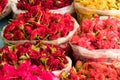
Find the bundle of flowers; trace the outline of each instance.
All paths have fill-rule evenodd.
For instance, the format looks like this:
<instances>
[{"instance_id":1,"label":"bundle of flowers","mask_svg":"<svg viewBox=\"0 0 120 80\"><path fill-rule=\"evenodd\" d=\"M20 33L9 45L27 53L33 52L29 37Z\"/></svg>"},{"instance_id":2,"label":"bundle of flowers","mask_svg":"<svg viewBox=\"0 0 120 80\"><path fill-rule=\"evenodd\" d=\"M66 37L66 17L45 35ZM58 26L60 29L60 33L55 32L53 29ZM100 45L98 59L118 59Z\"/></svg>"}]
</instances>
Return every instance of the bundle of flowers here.
<instances>
[{"instance_id":1,"label":"bundle of flowers","mask_svg":"<svg viewBox=\"0 0 120 80\"><path fill-rule=\"evenodd\" d=\"M41 71L40 68L35 65L31 65L31 62L28 60L26 60L17 67L14 66L7 63L2 63L0 66L0 80L61 80L59 78L52 73L48 71Z\"/></svg>"},{"instance_id":2,"label":"bundle of flowers","mask_svg":"<svg viewBox=\"0 0 120 80\"><path fill-rule=\"evenodd\" d=\"M0 0L0 20L9 14L11 11L10 1L8 0Z\"/></svg>"},{"instance_id":3,"label":"bundle of flowers","mask_svg":"<svg viewBox=\"0 0 120 80\"><path fill-rule=\"evenodd\" d=\"M74 52L75 56L76 55L75 57L80 59L81 57L86 58L99 59L97 58L101 59L105 59L107 61L105 62L110 62L114 60L120 60L120 20L116 18L108 17L96 17L93 19L83 20L80 25L81 25L80 27L73 36L71 40L70 39L70 43Z\"/></svg>"},{"instance_id":4,"label":"bundle of flowers","mask_svg":"<svg viewBox=\"0 0 120 80\"><path fill-rule=\"evenodd\" d=\"M66 51L65 51L60 47L56 45L44 44L40 42L35 43L37 44L34 44L27 42L23 44L18 44L10 46L4 46L4 47L0 49L0 61L1 65L4 61L4 63L7 63L16 67L20 66L20 64L22 64L25 60L29 60L31 65L36 65L39 69L45 71L43 70L51 71L53 71L51 72L58 76L61 72L61 71L65 70L67 73L71 67L72 63L70 58L65 55Z\"/></svg>"},{"instance_id":5,"label":"bundle of flowers","mask_svg":"<svg viewBox=\"0 0 120 80\"><path fill-rule=\"evenodd\" d=\"M75 12L76 10L78 21L81 22L81 20L86 19L88 19L89 17L89 19L95 16L101 15L106 16L113 16L120 17L120 1L118 0L86 0L88 1L84 0L74 0Z\"/></svg>"},{"instance_id":6,"label":"bundle of flowers","mask_svg":"<svg viewBox=\"0 0 120 80\"><path fill-rule=\"evenodd\" d=\"M12 6L13 12L17 14L23 12L29 11L29 10L32 6L36 6L40 5L41 6L45 9L51 9L49 10L55 13L62 13L60 14L69 13L73 13L74 12L73 3L72 5L73 0L11 0L12 4Z\"/></svg>"},{"instance_id":7,"label":"bundle of flowers","mask_svg":"<svg viewBox=\"0 0 120 80\"><path fill-rule=\"evenodd\" d=\"M72 70L70 70L68 75L65 74L67 73L62 73L60 78L62 79L60 80L119 80L120 78L120 67L116 67L113 65L105 64L94 62L86 62L84 63L80 61L77 61L75 66L70 69Z\"/></svg>"},{"instance_id":8,"label":"bundle of flowers","mask_svg":"<svg viewBox=\"0 0 120 80\"><path fill-rule=\"evenodd\" d=\"M7 26L3 28L2 37L3 35L3 41L10 43L19 43L21 40L21 44L22 43L27 40L27 41L29 40L34 42L36 40L42 40L47 43L55 44L59 44L67 42L72 36L75 32L79 26L77 22L74 18L69 15L71 14L63 14L65 15L59 14L55 14L51 13L48 11L43 11L43 9L39 6L35 6L31 8L30 11L22 14L19 14L17 18L12 20L8 25L5 25Z\"/></svg>"}]
</instances>

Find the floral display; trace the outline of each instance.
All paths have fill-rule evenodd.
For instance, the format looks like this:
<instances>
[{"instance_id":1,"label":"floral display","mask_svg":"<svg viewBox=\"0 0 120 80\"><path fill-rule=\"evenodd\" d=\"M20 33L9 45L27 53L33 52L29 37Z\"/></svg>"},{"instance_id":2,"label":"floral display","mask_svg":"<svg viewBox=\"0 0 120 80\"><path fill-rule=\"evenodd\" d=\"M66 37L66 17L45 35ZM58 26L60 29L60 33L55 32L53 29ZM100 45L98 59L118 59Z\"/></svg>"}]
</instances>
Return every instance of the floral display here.
<instances>
[{"instance_id":1,"label":"floral display","mask_svg":"<svg viewBox=\"0 0 120 80\"><path fill-rule=\"evenodd\" d=\"M120 80L120 9L120 0L0 0L0 75L0 80Z\"/></svg>"},{"instance_id":2,"label":"floral display","mask_svg":"<svg viewBox=\"0 0 120 80\"><path fill-rule=\"evenodd\" d=\"M120 68L117 68L112 65L99 63L93 62L86 62L84 63L80 61L77 61L75 66L71 68L71 69L68 75L67 75L64 73L61 74L61 80L119 80L120 78Z\"/></svg>"},{"instance_id":3,"label":"floral display","mask_svg":"<svg viewBox=\"0 0 120 80\"><path fill-rule=\"evenodd\" d=\"M42 71L35 65L31 65L30 61L29 60L25 60L24 62L20 64L17 68L14 66L7 63L2 63L0 66L0 80L61 80L57 77L52 73L48 71Z\"/></svg>"},{"instance_id":4,"label":"floral display","mask_svg":"<svg viewBox=\"0 0 120 80\"><path fill-rule=\"evenodd\" d=\"M45 8L52 9L56 9L60 8L71 5L71 3L74 1L72 0L19 0L17 4L18 9L25 10L29 10L30 8L30 7L38 5L40 5L44 8L47 9Z\"/></svg>"},{"instance_id":5,"label":"floral display","mask_svg":"<svg viewBox=\"0 0 120 80\"><path fill-rule=\"evenodd\" d=\"M42 70L48 70L50 71L61 70L66 67L67 67L68 61L65 55L65 51L63 49L56 45L44 44L40 42L38 42L35 44L29 43L27 42L22 45L18 44L17 44L12 47L11 45L11 47L5 46L4 47L0 49L0 56L1 58L0 63L4 62L7 63L8 63L15 66L19 66L19 64L20 64L25 60L27 59L28 60L31 62L31 65L36 65Z\"/></svg>"},{"instance_id":6,"label":"floral display","mask_svg":"<svg viewBox=\"0 0 120 80\"><path fill-rule=\"evenodd\" d=\"M116 10L120 9L120 1L118 0L75 0L75 1L84 6L92 9L105 10L115 10L116 8Z\"/></svg>"},{"instance_id":7,"label":"floral display","mask_svg":"<svg viewBox=\"0 0 120 80\"><path fill-rule=\"evenodd\" d=\"M75 9L77 14L77 18L80 23L83 19L88 19L92 18L96 16L113 16L119 18L120 18L120 14L119 16L120 12L120 1L118 0L75 0L74 3Z\"/></svg>"},{"instance_id":8,"label":"floral display","mask_svg":"<svg viewBox=\"0 0 120 80\"><path fill-rule=\"evenodd\" d=\"M53 40L63 37L67 36L71 30L72 31L74 28L74 22L72 18L69 14L63 14L65 15L60 14L56 14L50 13L47 11L43 11L43 9L39 6L34 6L36 7L32 7L30 11L26 13L22 14L19 14L17 18L12 20L5 28L3 34L4 37L8 40L14 41L17 40L45 40L50 41L48 40Z\"/></svg>"},{"instance_id":9,"label":"floral display","mask_svg":"<svg viewBox=\"0 0 120 80\"><path fill-rule=\"evenodd\" d=\"M102 19L98 17L95 17L97 18L87 20L83 20L80 25L81 25L80 28L72 38L71 41L71 43L85 48L90 50L101 49L120 49L120 43L119 45L120 41L120 20L116 18L109 17L105 19Z\"/></svg>"}]
</instances>

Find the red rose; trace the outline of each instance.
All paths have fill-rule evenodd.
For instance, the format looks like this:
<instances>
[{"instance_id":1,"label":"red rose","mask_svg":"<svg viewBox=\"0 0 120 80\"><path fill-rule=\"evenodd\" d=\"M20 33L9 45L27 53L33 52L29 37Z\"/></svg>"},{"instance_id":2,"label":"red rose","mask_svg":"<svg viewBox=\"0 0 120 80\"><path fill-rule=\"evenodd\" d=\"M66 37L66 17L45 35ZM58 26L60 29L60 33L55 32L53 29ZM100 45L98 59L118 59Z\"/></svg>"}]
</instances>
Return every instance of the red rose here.
<instances>
[{"instance_id":1,"label":"red rose","mask_svg":"<svg viewBox=\"0 0 120 80\"><path fill-rule=\"evenodd\" d=\"M32 31L32 27L30 26L25 26L25 32L29 35L30 35Z\"/></svg>"},{"instance_id":2,"label":"red rose","mask_svg":"<svg viewBox=\"0 0 120 80\"><path fill-rule=\"evenodd\" d=\"M44 39L46 35L46 28L42 27L35 29L31 32L30 39L31 40L35 39L39 40L40 39Z\"/></svg>"},{"instance_id":3,"label":"red rose","mask_svg":"<svg viewBox=\"0 0 120 80\"><path fill-rule=\"evenodd\" d=\"M13 35L14 40L24 40L25 39L24 34L22 31L18 30L17 30L13 32L14 36Z\"/></svg>"},{"instance_id":4,"label":"red rose","mask_svg":"<svg viewBox=\"0 0 120 80\"><path fill-rule=\"evenodd\" d=\"M4 47L2 51L3 51L2 60L11 64L13 64L17 62L18 60L17 55L11 50L10 50L6 47Z\"/></svg>"},{"instance_id":5,"label":"red rose","mask_svg":"<svg viewBox=\"0 0 120 80\"><path fill-rule=\"evenodd\" d=\"M4 36L6 39L11 40L12 39L14 35L13 34L5 33Z\"/></svg>"}]
</instances>

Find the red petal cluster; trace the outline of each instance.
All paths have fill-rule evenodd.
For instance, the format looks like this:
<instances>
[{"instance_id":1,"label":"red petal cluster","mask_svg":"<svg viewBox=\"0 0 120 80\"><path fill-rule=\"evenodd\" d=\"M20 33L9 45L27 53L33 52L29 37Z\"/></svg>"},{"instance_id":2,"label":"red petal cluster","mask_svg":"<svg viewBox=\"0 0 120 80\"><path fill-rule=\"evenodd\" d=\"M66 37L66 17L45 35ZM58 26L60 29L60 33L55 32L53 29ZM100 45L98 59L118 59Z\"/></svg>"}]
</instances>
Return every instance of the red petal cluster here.
<instances>
[{"instance_id":1,"label":"red petal cluster","mask_svg":"<svg viewBox=\"0 0 120 80\"><path fill-rule=\"evenodd\" d=\"M48 8L49 9L56 9L60 8L71 5L71 2L72 4L73 0L19 0L17 5L18 9L27 10L28 10L33 6L41 5L44 9Z\"/></svg>"},{"instance_id":2,"label":"red petal cluster","mask_svg":"<svg viewBox=\"0 0 120 80\"><path fill-rule=\"evenodd\" d=\"M73 30L74 26L74 23L72 19L71 18L70 14L66 14L62 15L63 14L57 14L49 13L49 11L45 11L39 6L35 6L33 7L29 10L30 11L23 14L19 14L17 18L13 20L6 26L4 30L4 34L3 34L6 39L9 40L54 40L58 38L67 36L69 32Z\"/></svg>"},{"instance_id":3,"label":"red petal cluster","mask_svg":"<svg viewBox=\"0 0 120 80\"><path fill-rule=\"evenodd\" d=\"M8 0L0 0L0 14L1 14L8 2Z\"/></svg>"},{"instance_id":4,"label":"red petal cluster","mask_svg":"<svg viewBox=\"0 0 120 80\"><path fill-rule=\"evenodd\" d=\"M26 60L29 60L31 65L35 65L39 67L42 70L47 70L52 71L57 70L61 70L66 67L66 66L68 62L68 61L65 55L66 52L63 49L56 45L44 44L40 42L35 43L37 44L32 44L27 42L21 45L19 44L17 44L12 47L4 46L4 47L0 49L0 64L5 63L7 63L11 65L18 66Z\"/></svg>"},{"instance_id":5,"label":"red petal cluster","mask_svg":"<svg viewBox=\"0 0 120 80\"><path fill-rule=\"evenodd\" d=\"M64 74L63 72L61 78L63 78L63 80L119 80L120 78L120 68L117 68L112 65L99 63L95 62L86 62L84 63L80 61L77 61L75 66L72 68L71 69L68 75L63 77L63 73Z\"/></svg>"}]
</instances>

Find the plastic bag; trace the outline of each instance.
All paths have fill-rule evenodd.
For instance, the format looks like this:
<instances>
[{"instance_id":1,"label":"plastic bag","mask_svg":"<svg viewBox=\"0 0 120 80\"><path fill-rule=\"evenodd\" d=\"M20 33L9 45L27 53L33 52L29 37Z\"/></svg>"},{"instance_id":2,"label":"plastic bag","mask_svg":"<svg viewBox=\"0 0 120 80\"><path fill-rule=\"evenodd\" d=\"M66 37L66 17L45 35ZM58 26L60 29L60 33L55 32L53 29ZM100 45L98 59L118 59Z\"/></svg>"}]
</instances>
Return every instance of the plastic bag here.
<instances>
[{"instance_id":1,"label":"plastic bag","mask_svg":"<svg viewBox=\"0 0 120 80\"><path fill-rule=\"evenodd\" d=\"M111 58L116 59L120 59L120 49L103 49L93 50L89 50L85 48L75 45L73 45L71 44L73 50L76 55L79 55L77 57L81 56L90 58L94 58L94 59L102 57L105 58Z\"/></svg>"},{"instance_id":2,"label":"plastic bag","mask_svg":"<svg viewBox=\"0 0 120 80\"><path fill-rule=\"evenodd\" d=\"M74 53L75 60L80 59L80 60L93 61L101 62L106 63L111 63L109 64L113 63L120 62L120 49L102 49L90 50L86 48L73 44L70 42L69 42L71 46ZM109 18L110 17L106 16L102 16L98 19L105 20ZM115 20L120 20L118 18ZM95 19L93 18L92 18L93 20ZM120 64L119 65L120 67Z\"/></svg>"},{"instance_id":3,"label":"plastic bag","mask_svg":"<svg viewBox=\"0 0 120 80\"><path fill-rule=\"evenodd\" d=\"M74 29L72 31L71 30L67 36L59 38L55 40L47 41L42 40L43 44L44 43L52 44L59 45L66 42L70 40L70 39L79 27L79 25L76 20L72 17L71 17L74 22ZM26 42L29 42L34 43L38 40L30 40L32 41L28 40L22 40L14 41L8 40L3 36L4 32L4 29L7 27L3 27L1 34L1 36L4 42L4 44L10 45L18 43L22 44Z\"/></svg>"}]
</instances>

